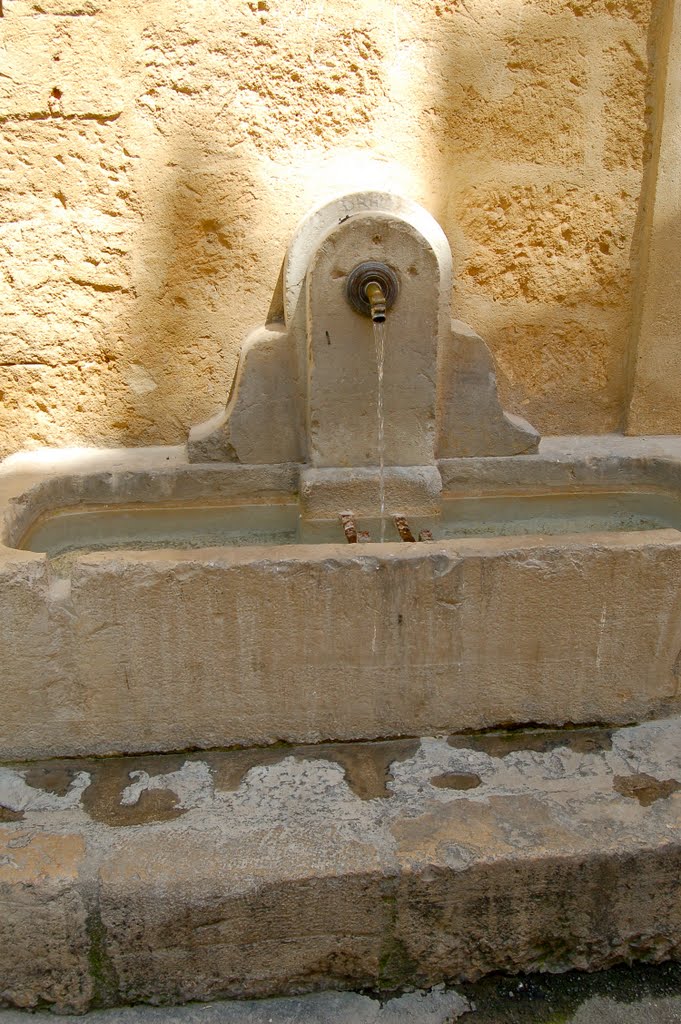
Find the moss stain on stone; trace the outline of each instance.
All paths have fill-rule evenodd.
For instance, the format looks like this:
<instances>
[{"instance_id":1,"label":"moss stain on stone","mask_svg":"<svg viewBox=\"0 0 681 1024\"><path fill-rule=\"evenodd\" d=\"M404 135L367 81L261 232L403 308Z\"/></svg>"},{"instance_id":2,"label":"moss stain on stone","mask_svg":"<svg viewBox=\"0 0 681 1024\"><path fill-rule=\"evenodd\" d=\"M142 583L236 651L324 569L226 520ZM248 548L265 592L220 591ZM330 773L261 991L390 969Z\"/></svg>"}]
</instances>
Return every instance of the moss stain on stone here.
<instances>
[{"instance_id":1,"label":"moss stain on stone","mask_svg":"<svg viewBox=\"0 0 681 1024\"><path fill-rule=\"evenodd\" d=\"M410 987L418 985L416 964L411 958L403 941L396 934L398 916L397 897L395 891L384 894L383 901L387 919L386 932L379 957L377 987L378 991L384 994L400 992Z\"/></svg>"},{"instance_id":2,"label":"moss stain on stone","mask_svg":"<svg viewBox=\"0 0 681 1024\"><path fill-rule=\"evenodd\" d=\"M106 929L102 921L99 909L96 908L89 913L86 924L89 941L88 959L93 986L93 993L91 1005L92 1009L116 1005L119 1001L119 982L115 968L107 953L106 942Z\"/></svg>"}]
</instances>

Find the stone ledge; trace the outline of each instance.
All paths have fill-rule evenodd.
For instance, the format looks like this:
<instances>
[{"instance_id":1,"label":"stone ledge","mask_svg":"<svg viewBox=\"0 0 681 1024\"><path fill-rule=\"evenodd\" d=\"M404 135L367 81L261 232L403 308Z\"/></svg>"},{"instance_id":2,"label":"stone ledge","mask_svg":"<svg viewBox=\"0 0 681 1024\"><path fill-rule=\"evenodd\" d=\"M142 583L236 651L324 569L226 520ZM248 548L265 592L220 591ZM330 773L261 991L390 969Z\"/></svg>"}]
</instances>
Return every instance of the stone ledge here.
<instances>
[{"instance_id":1,"label":"stone ledge","mask_svg":"<svg viewBox=\"0 0 681 1024\"><path fill-rule=\"evenodd\" d=\"M0 767L0 893L5 911L0 922L0 997L8 1005L82 1012L95 1004L168 1003L301 992L322 988L384 990L473 980L493 971L595 969L634 959L657 961L681 955L681 719L672 719L628 728L532 731L425 739L122 758L57 761Z\"/></svg>"},{"instance_id":2,"label":"stone ledge","mask_svg":"<svg viewBox=\"0 0 681 1024\"><path fill-rule=\"evenodd\" d=\"M301 514L306 519L337 519L339 511L349 511L358 516L375 517L380 506L380 470L376 467L356 467L350 469L305 467L301 470L299 487ZM384 500L387 515L436 516L441 512L442 481L438 468L433 466L386 467L383 474Z\"/></svg>"}]
</instances>

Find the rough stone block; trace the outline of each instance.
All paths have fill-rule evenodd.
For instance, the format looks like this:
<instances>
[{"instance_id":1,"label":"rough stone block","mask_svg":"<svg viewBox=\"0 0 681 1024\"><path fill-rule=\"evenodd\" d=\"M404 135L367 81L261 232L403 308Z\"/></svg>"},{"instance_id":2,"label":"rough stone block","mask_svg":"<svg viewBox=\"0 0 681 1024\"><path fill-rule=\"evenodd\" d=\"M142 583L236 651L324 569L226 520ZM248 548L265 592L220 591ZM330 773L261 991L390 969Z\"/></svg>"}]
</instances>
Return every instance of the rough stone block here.
<instances>
[{"instance_id":1,"label":"rough stone block","mask_svg":"<svg viewBox=\"0 0 681 1024\"><path fill-rule=\"evenodd\" d=\"M328 519L337 520L339 512L349 511L355 515L376 518L380 509L380 472L378 468L359 467L351 470L305 468L300 473L300 494L301 514L309 520ZM389 467L385 468L383 475L384 498L387 515L435 516L439 514L441 508L442 486L440 474L436 466Z\"/></svg>"},{"instance_id":2,"label":"rough stone block","mask_svg":"<svg viewBox=\"0 0 681 1024\"><path fill-rule=\"evenodd\" d=\"M329 987L355 978L368 985L378 975L384 935L390 924L390 908L385 898L389 882L380 883L380 859L370 845L343 843L340 837L333 858L322 866L316 841L297 829L284 827L275 832L259 829L237 837L215 832L192 838L184 831L176 837L147 835L108 855L100 870L102 922L107 936L107 949L125 1001L180 1001L304 990L317 979Z\"/></svg>"},{"instance_id":3,"label":"rough stone block","mask_svg":"<svg viewBox=\"0 0 681 1024\"><path fill-rule=\"evenodd\" d=\"M648 121L650 116L646 100L646 93L650 86L648 64L643 46L638 46L625 37L609 47L605 54L606 74L604 119L605 137L604 165L609 170L625 169L635 171L640 170L650 157L652 142Z\"/></svg>"},{"instance_id":4,"label":"rough stone block","mask_svg":"<svg viewBox=\"0 0 681 1024\"><path fill-rule=\"evenodd\" d=\"M77 883L85 849L84 838L79 834L41 835L30 829L1 827L0 832L0 894L3 910L0 920L0 1001L31 1010L48 1003L61 1013L82 1013L88 1008L94 989L89 952L90 948L85 904Z\"/></svg>"}]
</instances>

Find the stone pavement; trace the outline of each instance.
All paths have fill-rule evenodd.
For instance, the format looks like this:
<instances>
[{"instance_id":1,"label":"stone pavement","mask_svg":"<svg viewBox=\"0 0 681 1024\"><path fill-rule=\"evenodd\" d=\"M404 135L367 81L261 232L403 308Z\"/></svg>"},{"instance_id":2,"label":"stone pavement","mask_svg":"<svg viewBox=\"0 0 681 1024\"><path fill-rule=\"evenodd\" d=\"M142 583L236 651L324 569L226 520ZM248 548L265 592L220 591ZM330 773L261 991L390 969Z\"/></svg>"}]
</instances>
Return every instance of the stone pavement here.
<instances>
[{"instance_id":1,"label":"stone pavement","mask_svg":"<svg viewBox=\"0 0 681 1024\"><path fill-rule=\"evenodd\" d=\"M464 986L465 992L437 987L427 992L414 992L385 1000L350 992L324 992L300 996L260 1000L230 1001L169 1007L140 1006L90 1012L82 1018L84 1024L451 1024L462 1019L463 1024L681 1024L681 964L667 963L660 965L637 965L588 974L573 971L563 975L536 975L511 978L496 976L483 982ZM43 1012L27 1016L25 1011L0 1010L0 1024L51 1024L55 1015Z\"/></svg>"},{"instance_id":2,"label":"stone pavement","mask_svg":"<svg viewBox=\"0 0 681 1024\"><path fill-rule=\"evenodd\" d=\"M531 731L305 747L61 761L0 767L0 999L12 1006L79 1012L98 1006L276 996L314 989L346 988L387 993L451 982L458 988L494 972L593 970L636 959L659 961L681 956L681 720L669 719L628 728ZM388 1010L372 1007L375 1019L384 1024Z\"/></svg>"},{"instance_id":3,"label":"stone pavement","mask_svg":"<svg viewBox=\"0 0 681 1024\"><path fill-rule=\"evenodd\" d=\"M412 993L381 1004L378 1000L354 993L320 993L298 997L246 1002L222 1002L211 1004L194 1004L183 1007L136 1007L88 1013L82 1020L86 1024L449 1024L468 1011L469 1002L455 992L436 991L428 993ZM24 1011L0 1011L0 1024L54 1024L54 1014L34 1014L29 1018Z\"/></svg>"}]
</instances>

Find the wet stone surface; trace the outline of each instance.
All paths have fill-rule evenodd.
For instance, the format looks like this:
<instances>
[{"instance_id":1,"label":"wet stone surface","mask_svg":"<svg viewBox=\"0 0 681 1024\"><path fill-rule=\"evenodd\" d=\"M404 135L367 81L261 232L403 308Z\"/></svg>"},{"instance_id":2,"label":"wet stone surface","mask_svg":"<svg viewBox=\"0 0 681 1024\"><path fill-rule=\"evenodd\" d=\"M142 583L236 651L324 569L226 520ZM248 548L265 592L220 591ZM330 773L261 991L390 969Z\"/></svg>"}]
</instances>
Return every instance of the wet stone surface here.
<instances>
[{"instance_id":1,"label":"wet stone surface","mask_svg":"<svg viewBox=\"0 0 681 1024\"><path fill-rule=\"evenodd\" d=\"M645 773L623 777L617 775L614 779L614 787L617 792L628 797L636 798L641 805L645 807L649 806L656 801L665 799L681 789L681 783L674 779L659 780Z\"/></svg>"},{"instance_id":2,"label":"wet stone surface","mask_svg":"<svg viewBox=\"0 0 681 1024\"><path fill-rule=\"evenodd\" d=\"M0 806L0 822L22 821L24 817L24 813L21 811L14 811L9 808Z\"/></svg>"},{"instance_id":3,"label":"wet stone surface","mask_svg":"<svg viewBox=\"0 0 681 1024\"><path fill-rule=\"evenodd\" d=\"M637 963L591 973L571 971L560 974L534 974L517 977L492 976L474 984L460 986L459 991L468 998L472 1008L465 1018L467 1024L679 1024L681 1020L681 963L646 965Z\"/></svg>"},{"instance_id":4,"label":"wet stone surface","mask_svg":"<svg viewBox=\"0 0 681 1024\"><path fill-rule=\"evenodd\" d=\"M413 757L419 751L420 739L388 741L269 747L206 753L137 755L121 757L68 759L21 765L8 769L21 775L27 787L66 798L80 774L86 772L90 780L81 797L82 807L93 820L114 827L174 820L188 811L172 788L172 775L185 767L200 763L206 766L215 792L236 792L252 769L273 767L290 758L300 763L326 761L339 766L351 791L362 800L393 797L388 784L392 778L391 766ZM3 805L0 788L0 821L22 820L23 812ZM137 782L137 790L126 798L126 790Z\"/></svg>"},{"instance_id":5,"label":"wet stone surface","mask_svg":"<svg viewBox=\"0 0 681 1024\"><path fill-rule=\"evenodd\" d=\"M441 751L444 740L399 739L395 740L291 745L201 752L55 760L13 765L0 770L22 780L26 791L23 799L9 799L0 773L0 822L20 821L34 804L29 790L63 799L71 809L77 794L77 802L92 820L113 827L169 822L186 814L192 807L173 784L193 775L193 789L204 784L214 795L236 793L253 770L272 769L285 763L310 764L327 763L338 767L350 792L363 801L392 799L397 789L396 780L402 764L423 760L423 743L437 744ZM559 729L534 728L448 736L445 743L453 751L454 768L442 771L438 762L431 774L419 772L419 784L453 792L482 789L486 798L494 796L493 776L501 769L494 764L538 763L535 755L549 755L560 753L600 759L613 749L613 735L625 736L631 730L585 727ZM669 797L681 789L681 782L673 778L658 779L644 771L626 774L610 773L613 791L644 806ZM483 764L483 772L471 770Z\"/></svg>"},{"instance_id":6,"label":"wet stone surface","mask_svg":"<svg viewBox=\"0 0 681 1024\"><path fill-rule=\"evenodd\" d=\"M564 729L516 729L508 731L496 731L478 734L456 734L448 737L448 744L458 749L470 749L480 751L492 757L502 758L511 753L521 751L533 751L544 753L563 747L579 753L589 753L612 749L612 729L583 727Z\"/></svg>"},{"instance_id":7,"label":"wet stone surface","mask_svg":"<svg viewBox=\"0 0 681 1024\"><path fill-rule=\"evenodd\" d=\"M535 974L513 977L496 975L479 982L448 989L440 985L429 991L416 991L388 999L350 992L324 992L294 997L161 1007L140 1006L90 1012L82 1019L84 1024L268 1024L454 1024L454 1020L470 1024L679 1024L681 1020L681 964L666 963L657 965L635 964L592 973L570 971L563 974ZM42 1013L28 1015L22 1011L0 1010L0 1024L48 1024L55 1016Z\"/></svg>"},{"instance_id":8,"label":"wet stone surface","mask_svg":"<svg viewBox=\"0 0 681 1024\"><path fill-rule=\"evenodd\" d=\"M449 772L431 778L431 784L437 788L459 790L467 790L476 788L481 785L481 780L479 776L473 773L461 773Z\"/></svg>"},{"instance_id":9,"label":"wet stone surface","mask_svg":"<svg viewBox=\"0 0 681 1024\"><path fill-rule=\"evenodd\" d=\"M446 982L471 999L463 984L497 972L564 971L571 967L600 969L621 961L681 958L681 719L667 719L619 729L516 730L491 734L51 761L0 766L0 897L7 912L0 916L0 1000L10 1005L72 1012L136 1002L178 1003L348 987L389 996ZM493 988L475 988L479 1021L493 1022ZM572 1006L558 1002L552 1023L571 1020ZM527 1014L539 1007L545 987L537 984ZM384 1022L415 1019L374 1015L366 1019Z\"/></svg>"},{"instance_id":10,"label":"wet stone surface","mask_svg":"<svg viewBox=\"0 0 681 1024\"><path fill-rule=\"evenodd\" d=\"M391 777L390 768L393 763L407 760L415 755L421 742L416 739L333 744L304 745L289 747L263 748L209 755L209 762L213 768L216 788L229 791L237 790L248 772L254 767L279 763L289 756L301 761L329 760L343 768L347 784L356 795L364 800L392 796L386 784Z\"/></svg>"}]
</instances>

